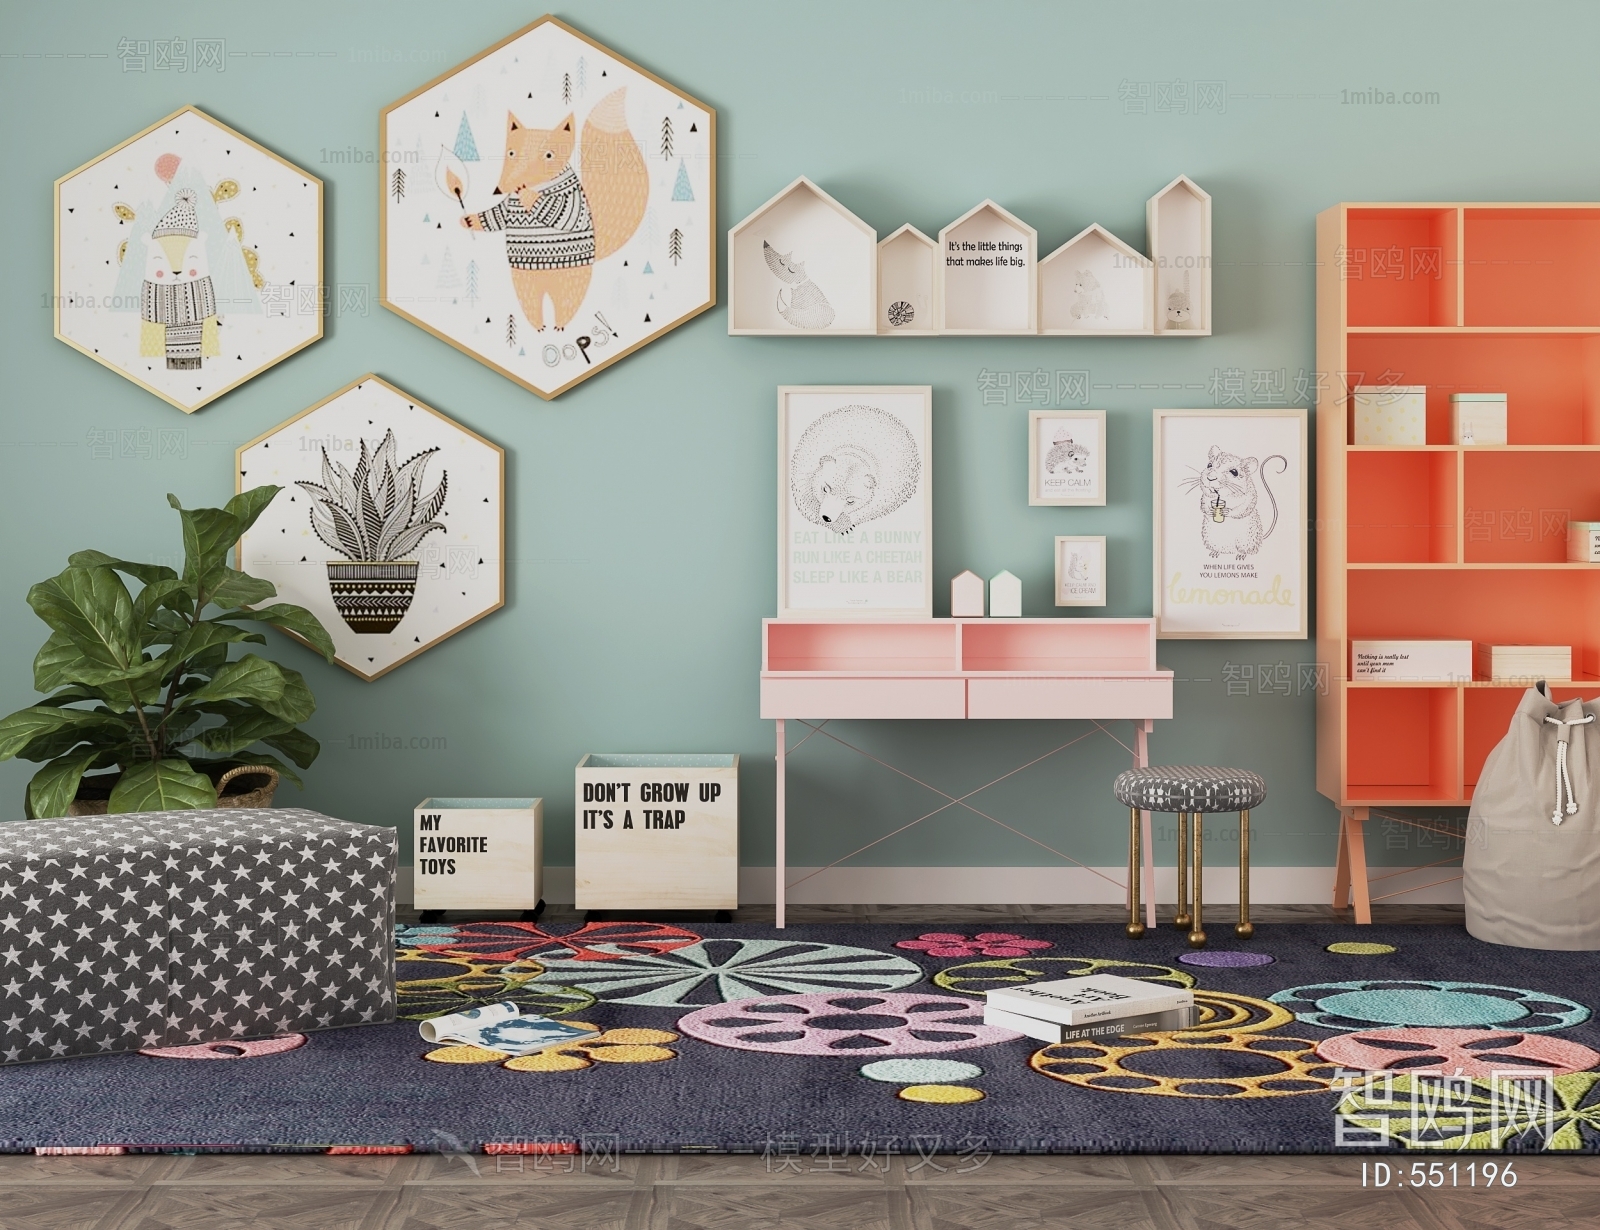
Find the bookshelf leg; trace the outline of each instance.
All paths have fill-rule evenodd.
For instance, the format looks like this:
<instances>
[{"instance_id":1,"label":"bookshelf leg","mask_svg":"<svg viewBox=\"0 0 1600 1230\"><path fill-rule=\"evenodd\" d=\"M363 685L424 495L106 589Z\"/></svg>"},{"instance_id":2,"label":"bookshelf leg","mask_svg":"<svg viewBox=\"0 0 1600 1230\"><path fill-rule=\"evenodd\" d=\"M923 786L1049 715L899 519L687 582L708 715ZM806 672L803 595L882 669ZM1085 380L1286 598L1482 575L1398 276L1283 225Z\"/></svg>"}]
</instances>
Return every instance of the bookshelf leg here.
<instances>
[{"instance_id":1,"label":"bookshelf leg","mask_svg":"<svg viewBox=\"0 0 1600 1230\"><path fill-rule=\"evenodd\" d=\"M785 926L786 832L786 733L785 720L779 717L776 721L776 788L775 811L775 927L782 930Z\"/></svg>"},{"instance_id":2,"label":"bookshelf leg","mask_svg":"<svg viewBox=\"0 0 1600 1230\"><path fill-rule=\"evenodd\" d=\"M1136 808L1130 808L1128 883L1129 920L1126 929L1127 935L1137 940L1145 934L1145 926L1140 917L1140 890L1139 881L1141 869L1140 846L1141 812Z\"/></svg>"},{"instance_id":3,"label":"bookshelf leg","mask_svg":"<svg viewBox=\"0 0 1600 1230\"><path fill-rule=\"evenodd\" d=\"M1193 903L1191 929L1188 938L1189 945L1193 948L1202 948L1208 940L1203 929L1203 812L1194 812L1193 816L1192 873L1193 889Z\"/></svg>"},{"instance_id":4,"label":"bookshelf leg","mask_svg":"<svg viewBox=\"0 0 1600 1230\"><path fill-rule=\"evenodd\" d=\"M1344 820L1347 855L1356 924L1369 926L1372 922L1370 909L1369 888L1364 837L1364 826L1370 810L1362 806L1353 810Z\"/></svg>"},{"instance_id":5,"label":"bookshelf leg","mask_svg":"<svg viewBox=\"0 0 1600 1230\"><path fill-rule=\"evenodd\" d=\"M1348 813L1341 811L1338 831L1334 882L1333 886L1332 905L1335 910L1343 910L1349 905L1350 883L1350 868L1348 850L1346 821Z\"/></svg>"},{"instance_id":6,"label":"bookshelf leg","mask_svg":"<svg viewBox=\"0 0 1600 1230\"><path fill-rule=\"evenodd\" d=\"M1254 929L1249 916L1249 893L1250 871L1249 846L1249 810L1240 810L1240 841L1239 864L1240 885L1239 890L1239 920L1235 927L1236 936L1241 939L1252 938Z\"/></svg>"},{"instance_id":7,"label":"bookshelf leg","mask_svg":"<svg viewBox=\"0 0 1600 1230\"><path fill-rule=\"evenodd\" d=\"M1188 866L1189 856L1189 817L1187 812L1179 812L1177 818L1177 912L1174 918L1174 924L1178 929L1187 931L1190 925Z\"/></svg>"}]
</instances>

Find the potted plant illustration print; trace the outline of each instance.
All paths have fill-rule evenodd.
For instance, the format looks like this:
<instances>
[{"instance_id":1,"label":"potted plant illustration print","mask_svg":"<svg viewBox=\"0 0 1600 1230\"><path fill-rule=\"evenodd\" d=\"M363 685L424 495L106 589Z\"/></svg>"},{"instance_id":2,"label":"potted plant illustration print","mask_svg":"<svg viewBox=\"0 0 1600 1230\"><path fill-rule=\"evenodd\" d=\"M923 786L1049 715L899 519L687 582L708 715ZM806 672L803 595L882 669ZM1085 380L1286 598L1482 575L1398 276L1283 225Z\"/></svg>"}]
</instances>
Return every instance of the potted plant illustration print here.
<instances>
[{"instance_id":1,"label":"potted plant illustration print","mask_svg":"<svg viewBox=\"0 0 1600 1230\"><path fill-rule=\"evenodd\" d=\"M310 512L311 527L322 542L346 558L326 562L332 602L348 627L357 634L390 633L405 616L414 598L419 565L414 555L424 536L446 527L438 519L446 500L448 473L442 473L434 489L424 492L427 464L438 448L426 449L397 464L398 447L391 429L371 451L363 438L354 472L322 453L322 484L299 480L296 484L313 497Z\"/></svg>"}]
</instances>

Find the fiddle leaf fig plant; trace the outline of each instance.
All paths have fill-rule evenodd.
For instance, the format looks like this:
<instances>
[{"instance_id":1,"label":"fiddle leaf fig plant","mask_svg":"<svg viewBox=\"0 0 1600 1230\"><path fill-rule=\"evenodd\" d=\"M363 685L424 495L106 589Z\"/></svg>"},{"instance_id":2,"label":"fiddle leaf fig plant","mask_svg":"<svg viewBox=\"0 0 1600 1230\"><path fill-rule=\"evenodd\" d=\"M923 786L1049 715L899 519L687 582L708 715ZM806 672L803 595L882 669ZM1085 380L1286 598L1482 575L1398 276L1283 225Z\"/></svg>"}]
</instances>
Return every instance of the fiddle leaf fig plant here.
<instances>
[{"instance_id":1,"label":"fiddle leaf fig plant","mask_svg":"<svg viewBox=\"0 0 1600 1230\"><path fill-rule=\"evenodd\" d=\"M232 646L267 643L251 625L263 624L293 635L333 661L334 643L313 613L292 604L259 605L276 596L274 585L228 566L226 555L281 488L269 484L238 494L222 508L184 509L173 494L166 497L183 522L184 566L181 575L169 567L122 560L92 549L71 554L66 570L28 590L27 602L52 631L34 660L34 686L45 698L0 720L0 760L16 757L43 763L28 786L26 803L30 819L66 815L87 773L116 769L91 780L111 782L110 813L210 807L216 804L216 777L239 765L267 765L299 784L296 772L271 752L246 749L265 744L304 770L316 760L320 744L298 728L316 709L312 695L300 673L251 652L231 658ZM133 593L124 577L140 584Z\"/></svg>"}]
</instances>

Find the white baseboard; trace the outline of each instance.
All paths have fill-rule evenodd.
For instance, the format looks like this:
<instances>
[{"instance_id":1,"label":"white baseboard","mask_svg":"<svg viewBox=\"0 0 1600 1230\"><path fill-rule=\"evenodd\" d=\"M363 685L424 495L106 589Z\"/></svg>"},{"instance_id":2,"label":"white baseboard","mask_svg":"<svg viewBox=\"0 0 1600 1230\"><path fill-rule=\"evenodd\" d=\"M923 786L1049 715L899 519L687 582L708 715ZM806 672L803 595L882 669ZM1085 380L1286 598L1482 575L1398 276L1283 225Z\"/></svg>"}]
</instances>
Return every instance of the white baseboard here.
<instances>
[{"instance_id":1,"label":"white baseboard","mask_svg":"<svg viewBox=\"0 0 1600 1230\"><path fill-rule=\"evenodd\" d=\"M788 867L788 902L795 904L1034 904L1122 904L1125 867L1081 868L1039 867L927 867L881 866L839 867L819 872L813 867ZM1258 904L1331 904L1333 868L1329 866L1255 866L1251 873L1251 899ZM1461 904L1462 882L1430 883L1457 874L1453 868L1430 868L1404 871L1373 883L1371 892L1394 904ZM740 869L739 900L751 906L774 902L773 867L748 866ZM1204 901L1220 906L1237 904L1239 875L1233 866L1206 867ZM572 866L544 867L544 898L551 904L570 904L574 898ZM1157 904L1176 902L1176 870L1172 867L1156 867ZM412 902L412 867L399 868L397 896L404 905ZM1373 874L1383 876L1395 869L1374 867Z\"/></svg>"}]
</instances>

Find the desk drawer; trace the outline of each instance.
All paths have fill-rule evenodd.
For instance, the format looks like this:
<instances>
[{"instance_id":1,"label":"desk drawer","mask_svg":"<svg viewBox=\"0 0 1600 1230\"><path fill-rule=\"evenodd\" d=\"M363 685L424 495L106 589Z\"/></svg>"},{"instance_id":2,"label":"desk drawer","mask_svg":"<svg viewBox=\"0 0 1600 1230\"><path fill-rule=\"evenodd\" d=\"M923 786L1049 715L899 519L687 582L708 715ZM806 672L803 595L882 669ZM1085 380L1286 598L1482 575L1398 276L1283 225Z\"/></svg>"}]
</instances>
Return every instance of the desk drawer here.
<instances>
[{"instance_id":1,"label":"desk drawer","mask_svg":"<svg viewBox=\"0 0 1600 1230\"><path fill-rule=\"evenodd\" d=\"M1075 679L1019 678L969 679L967 717L974 719L1106 719L1171 718L1173 682L1168 678L1081 678Z\"/></svg>"},{"instance_id":2,"label":"desk drawer","mask_svg":"<svg viewBox=\"0 0 1600 1230\"><path fill-rule=\"evenodd\" d=\"M893 678L790 678L762 678L761 683L761 718L918 719L960 719L966 716L966 681L961 679Z\"/></svg>"}]
</instances>

